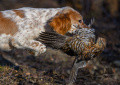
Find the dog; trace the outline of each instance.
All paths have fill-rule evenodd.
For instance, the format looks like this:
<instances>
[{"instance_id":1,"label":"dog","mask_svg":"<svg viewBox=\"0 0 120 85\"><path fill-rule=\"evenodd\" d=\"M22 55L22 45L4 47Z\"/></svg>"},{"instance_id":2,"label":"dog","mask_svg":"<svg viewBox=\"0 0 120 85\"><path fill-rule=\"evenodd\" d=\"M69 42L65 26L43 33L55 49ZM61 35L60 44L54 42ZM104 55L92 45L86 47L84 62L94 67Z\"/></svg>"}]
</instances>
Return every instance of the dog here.
<instances>
[{"instance_id":1,"label":"dog","mask_svg":"<svg viewBox=\"0 0 120 85\"><path fill-rule=\"evenodd\" d=\"M74 33L78 28L82 28L88 26L83 22L83 18L81 14L72 8L71 7L53 8L38 8L22 7L24 8L14 9L10 10L0 11L0 50L9 51L13 50L12 49L11 45L16 48L19 49L28 49L33 50L35 54L33 55L37 56L40 54L45 52L46 50L46 46L40 42L35 40L35 38L37 38L41 32L43 32L51 30L55 31L59 34L64 35L67 33Z\"/></svg>"}]
</instances>

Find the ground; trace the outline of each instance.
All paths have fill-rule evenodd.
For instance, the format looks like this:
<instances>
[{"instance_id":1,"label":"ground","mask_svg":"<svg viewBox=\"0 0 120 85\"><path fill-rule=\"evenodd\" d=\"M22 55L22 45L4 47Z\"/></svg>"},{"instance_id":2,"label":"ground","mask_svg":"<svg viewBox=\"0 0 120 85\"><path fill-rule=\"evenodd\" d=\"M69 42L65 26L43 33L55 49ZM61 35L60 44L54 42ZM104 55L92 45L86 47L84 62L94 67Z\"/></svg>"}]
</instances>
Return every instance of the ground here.
<instances>
[{"instance_id":1,"label":"ground","mask_svg":"<svg viewBox=\"0 0 120 85\"><path fill-rule=\"evenodd\" d=\"M83 16L84 20L87 24L90 20L88 19L91 18L95 17L95 24L94 22L93 27L96 31L95 35L101 37L105 37L107 41L107 46L100 56L99 56L90 62L89 61L89 66L86 68L79 69L79 70L76 81L75 81L74 85L120 85L120 23L120 4L120 0L0 0L0 8L1 12L3 10L14 9L22 7L34 7L41 8L41 7L45 8L70 6L74 8L80 12ZM69 56L66 54L58 50L48 48L46 53L44 53L41 55L37 57L31 56L25 56L30 54L26 51L24 50L20 50L16 51L16 54L22 54L20 55L14 56L11 52L5 53L0 53L0 85L65 85L65 83L68 79L69 77L72 64L75 57L73 56Z\"/></svg>"},{"instance_id":2,"label":"ground","mask_svg":"<svg viewBox=\"0 0 120 85\"><path fill-rule=\"evenodd\" d=\"M27 53L27 51L22 50L23 52L23 54L15 57L10 56L10 53L4 53L4 55L5 57L0 56L0 85L65 85L65 81L67 81L69 77L70 73L70 71L74 58L74 56L69 56L61 51L49 48L48 47L47 52L46 52L37 57L31 56L25 56ZM78 75L75 83L73 84L76 85L99 85L97 84L104 85L120 85L120 39L120 29L119 25L115 25L111 23L102 23L99 22L95 23L94 27L96 30L96 36L98 36L105 37L107 40L107 46L106 48L101 55L96 58L90 62L90 65L86 68L79 69ZM103 25L98 25L101 24Z\"/></svg>"}]
</instances>

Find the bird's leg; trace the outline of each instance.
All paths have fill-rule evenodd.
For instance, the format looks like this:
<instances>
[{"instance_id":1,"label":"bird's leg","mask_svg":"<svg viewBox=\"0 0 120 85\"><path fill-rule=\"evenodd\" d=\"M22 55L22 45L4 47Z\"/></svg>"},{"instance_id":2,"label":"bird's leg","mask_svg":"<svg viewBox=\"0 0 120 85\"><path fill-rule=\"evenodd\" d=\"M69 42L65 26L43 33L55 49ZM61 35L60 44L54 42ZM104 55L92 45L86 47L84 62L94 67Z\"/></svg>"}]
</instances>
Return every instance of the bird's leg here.
<instances>
[{"instance_id":1,"label":"bird's leg","mask_svg":"<svg viewBox=\"0 0 120 85\"><path fill-rule=\"evenodd\" d=\"M84 68L86 65L86 61L78 61L78 58L76 58L74 62L70 73L69 80L67 85L73 85L73 83L75 82L77 75L79 67L80 68Z\"/></svg>"}]
</instances>

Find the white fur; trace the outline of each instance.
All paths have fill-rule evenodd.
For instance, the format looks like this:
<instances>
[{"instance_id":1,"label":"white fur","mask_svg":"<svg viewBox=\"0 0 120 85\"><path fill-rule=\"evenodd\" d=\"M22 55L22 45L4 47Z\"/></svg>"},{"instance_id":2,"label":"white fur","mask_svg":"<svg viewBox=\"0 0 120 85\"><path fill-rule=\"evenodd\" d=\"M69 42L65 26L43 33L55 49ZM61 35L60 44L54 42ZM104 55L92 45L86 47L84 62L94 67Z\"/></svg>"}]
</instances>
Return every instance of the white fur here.
<instances>
[{"instance_id":1,"label":"white fur","mask_svg":"<svg viewBox=\"0 0 120 85\"><path fill-rule=\"evenodd\" d=\"M46 50L46 46L42 44L42 43L35 40L33 40L39 36L39 32L40 33L45 31L44 25L45 26L48 20L56 15L56 13L60 12L61 11L67 7L59 8L46 8L48 9L42 8L35 8L23 7L25 8L20 8L15 10L22 10L24 12L24 16L22 19L20 16L16 15L16 14L13 10L9 10L1 11L3 16L6 18L8 18L15 22L18 28L18 32L17 32L12 36L13 35L0 34L0 48L1 50L10 51L11 49L9 45L9 40L10 40L12 45L17 48L24 48L31 49L35 51L35 54L36 56L40 54L45 52ZM34 45L39 44L36 46ZM0 29L2 29L1 27Z\"/></svg>"}]
</instances>

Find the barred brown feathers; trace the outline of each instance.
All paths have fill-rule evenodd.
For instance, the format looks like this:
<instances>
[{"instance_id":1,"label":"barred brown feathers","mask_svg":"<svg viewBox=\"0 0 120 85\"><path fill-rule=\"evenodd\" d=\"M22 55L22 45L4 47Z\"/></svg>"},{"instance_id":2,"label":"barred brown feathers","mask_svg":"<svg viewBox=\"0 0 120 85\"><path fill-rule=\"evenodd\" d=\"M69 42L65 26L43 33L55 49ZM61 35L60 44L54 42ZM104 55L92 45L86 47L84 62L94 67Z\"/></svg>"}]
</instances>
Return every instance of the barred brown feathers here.
<instances>
[{"instance_id":1,"label":"barred brown feathers","mask_svg":"<svg viewBox=\"0 0 120 85\"><path fill-rule=\"evenodd\" d=\"M75 35L71 37L67 36L65 36L58 34L54 32L50 33L48 32L44 32L40 34L38 39L37 40L45 44L50 47L54 48L61 49L65 52L69 51L70 50L71 50L76 54L78 55L78 59L81 60L88 60L92 58L101 53L105 47L106 46L106 42L104 38L98 38L97 42L95 44L95 40L94 29L82 28L78 30L77 30Z\"/></svg>"},{"instance_id":2,"label":"barred brown feathers","mask_svg":"<svg viewBox=\"0 0 120 85\"><path fill-rule=\"evenodd\" d=\"M103 51L106 45L106 40L104 38L100 38L100 36L95 43L95 40L94 29L82 28L78 30L77 30L75 35L71 37L61 35L53 32L54 33L44 32L40 34L38 39L37 40L53 48L61 49L62 51L67 52L70 54L69 50L72 50L74 53L71 54L77 54L76 58L74 62L70 73L69 80L67 85L73 85L73 82L75 82L77 75L78 69L81 68L85 67L87 62L85 62L95 57Z\"/></svg>"}]
</instances>

